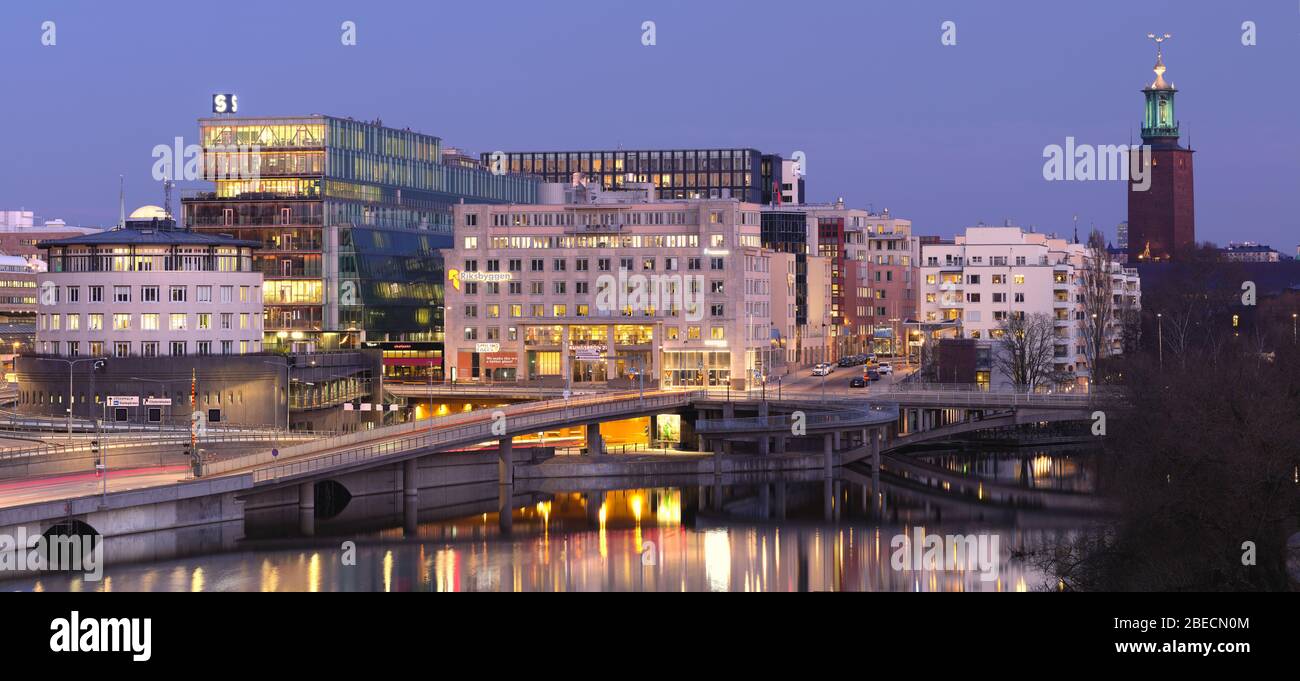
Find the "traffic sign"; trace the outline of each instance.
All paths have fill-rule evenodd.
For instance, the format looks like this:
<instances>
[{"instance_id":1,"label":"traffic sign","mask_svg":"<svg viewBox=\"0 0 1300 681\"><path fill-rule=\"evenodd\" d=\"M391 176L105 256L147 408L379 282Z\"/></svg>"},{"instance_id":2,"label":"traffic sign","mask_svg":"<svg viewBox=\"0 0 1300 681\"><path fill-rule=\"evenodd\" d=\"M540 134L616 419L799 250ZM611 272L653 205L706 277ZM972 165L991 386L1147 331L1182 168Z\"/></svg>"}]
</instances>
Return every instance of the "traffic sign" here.
<instances>
[{"instance_id":1,"label":"traffic sign","mask_svg":"<svg viewBox=\"0 0 1300 681\"><path fill-rule=\"evenodd\" d=\"M108 407L135 407L140 405L140 398L137 396L107 396Z\"/></svg>"}]
</instances>

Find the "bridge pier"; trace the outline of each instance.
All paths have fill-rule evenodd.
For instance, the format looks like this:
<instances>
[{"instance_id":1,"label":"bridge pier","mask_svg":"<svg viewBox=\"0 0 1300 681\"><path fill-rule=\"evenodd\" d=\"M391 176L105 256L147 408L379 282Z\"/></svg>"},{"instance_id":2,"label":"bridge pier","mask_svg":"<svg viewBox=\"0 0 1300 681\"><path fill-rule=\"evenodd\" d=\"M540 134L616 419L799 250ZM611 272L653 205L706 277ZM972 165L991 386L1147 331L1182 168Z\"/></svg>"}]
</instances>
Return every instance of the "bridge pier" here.
<instances>
[{"instance_id":1,"label":"bridge pier","mask_svg":"<svg viewBox=\"0 0 1300 681\"><path fill-rule=\"evenodd\" d=\"M512 514L513 510L513 484L503 484L498 486L498 513L499 527L503 535L508 535L512 533L513 525L513 518Z\"/></svg>"},{"instance_id":2,"label":"bridge pier","mask_svg":"<svg viewBox=\"0 0 1300 681\"><path fill-rule=\"evenodd\" d=\"M409 538L415 537L418 529L418 496L404 496L403 501L403 527L405 535Z\"/></svg>"},{"instance_id":3,"label":"bridge pier","mask_svg":"<svg viewBox=\"0 0 1300 681\"><path fill-rule=\"evenodd\" d=\"M513 454L512 447L513 437L507 436L499 439L498 454L498 476L500 485L513 485Z\"/></svg>"},{"instance_id":4,"label":"bridge pier","mask_svg":"<svg viewBox=\"0 0 1300 681\"><path fill-rule=\"evenodd\" d=\"M604 454L604 444L599 427L600 423L594 423L586 425L586 436L587 454L593 456Z\"/></svg>"},{"instance_id":5,"label":"bridge pier","mask_svg":"<svg viewBox=\"0 0 1300 681\"><path fill-rule=\"evenodd\" d=\"M786 435L778 435L774 437L775 443L775 454L782 454L786 453Z\"/></svg>"},{"instance_id":6,"label":"bridge pier","mask_svg":"<svg viewBox=\"0 0 1300 681\"><path fill-rule=\"evenodd\" d=\"M714 476L720 478L723 473L723 460L724 442L720 439L715 439L712 443L713 452Z\"/></svg>"},{"instance_id":7,"label":"bridge pier","mask_svg":"<svg viewBox=\"0 0 1300 681\"><path fill-rule=\"evenodd\" d=\"M418 460L414 458L403 461L401 488L402 486L404 498L413 498L418 497L418 489L419 485L418 472Z\"/></svg>"},{"instance_id":8,"label":"bridge pier","mask_svg":"<svg viewBox=\"0 0 1300 681\"><path fill-rule=\"evenodd\" d=\"M834 434L830 433L826 433L823 437L824 469L824 479L829 480L833 477L834 459Z\"/></svg>"},{"instance_id":9,"label":"bridge pier","mask_svg":"<svg viewBox=\"0 0 1300 681\"><path fill-rule=\"evenodd\" d=\"M304 482L299 485L299 511L300 531L303 535L310 536L314 535L315 505L315 482Z\"/></svg>"},{"instance_id":10,"label":"bridge pier","mask_svg":"<svg viewBox=\"0 0 1300 681\"><path fill-rule=\"evenodd\" d=\"M871 463L873 471L873 478L878 476L881 465L881 457L883 433L878 429L871 429L869 439L871 458Z\"/></svg>"}]
</instances>

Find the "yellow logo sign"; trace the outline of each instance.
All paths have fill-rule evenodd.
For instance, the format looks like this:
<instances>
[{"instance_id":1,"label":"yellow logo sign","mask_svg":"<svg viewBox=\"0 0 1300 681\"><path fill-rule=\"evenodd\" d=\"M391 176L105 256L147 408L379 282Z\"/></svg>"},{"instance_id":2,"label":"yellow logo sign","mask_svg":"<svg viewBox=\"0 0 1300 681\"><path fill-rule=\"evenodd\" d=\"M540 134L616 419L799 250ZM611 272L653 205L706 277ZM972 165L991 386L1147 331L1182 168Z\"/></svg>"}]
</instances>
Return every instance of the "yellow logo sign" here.
<instances>
[{"instance_id":1,"label":"yellow logo sign","mask_svg":"<svg viewBox=\"0 0 1300 681\"><path fill-rule=\"evenodd\" d=\"M448 278L456 290L460 290L460 271L456 269L448 269Z\"/></svg>"}]
</instances>

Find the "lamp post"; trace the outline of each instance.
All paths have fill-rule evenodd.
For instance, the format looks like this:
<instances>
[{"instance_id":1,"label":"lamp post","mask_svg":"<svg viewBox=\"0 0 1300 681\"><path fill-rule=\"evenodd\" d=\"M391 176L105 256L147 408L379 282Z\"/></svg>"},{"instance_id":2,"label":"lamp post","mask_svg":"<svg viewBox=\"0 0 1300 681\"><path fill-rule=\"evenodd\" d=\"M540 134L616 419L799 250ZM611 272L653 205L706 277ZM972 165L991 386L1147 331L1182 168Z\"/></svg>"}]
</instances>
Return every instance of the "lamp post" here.
<instances>
[{"instance_id":1,"label":"lamp post","mask_svg":"<svg viewBox=\"0 0 1300 681\"><path fill-rule=\"evenodd\" d=\"M107 360L103 357L91 357L93 358L74 359L52 358L43 358L49 361L56 361L68 364L69 368L69 385L68 400L66 408L67 418L67 436L70 441L72 438L72 428L71 421L73 409L73 374L75 365L84 362L95 362Z\"/></svg>"},{"instance_id":2,"label":"lamp post","mask_svg":"<svg viewBox=\"0 0 1300 681\"><path fill-rule=\"evenodd\" d=\"M1297 313L1292 313L1293 323L1293 345L1295 345L1297 341Z\"/></svg>"}]
</instances>

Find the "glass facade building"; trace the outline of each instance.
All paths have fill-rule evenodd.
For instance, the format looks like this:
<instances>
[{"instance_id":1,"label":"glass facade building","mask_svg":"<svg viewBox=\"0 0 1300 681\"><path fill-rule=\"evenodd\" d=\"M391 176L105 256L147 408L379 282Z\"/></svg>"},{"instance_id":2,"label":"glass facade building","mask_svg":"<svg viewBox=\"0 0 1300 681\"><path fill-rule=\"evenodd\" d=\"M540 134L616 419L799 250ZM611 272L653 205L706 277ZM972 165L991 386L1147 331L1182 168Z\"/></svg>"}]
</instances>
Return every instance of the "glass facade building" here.
<instances>
[{"instance_id":1,"label":"glass facade building","mask_svg":"<svg viewBox=\"0 0 1300 681\"><path fill-rule=\"evenodd\" d=\"M319 115L297 117L220 117L199 119L203 158L203 178L216 184L213 190L187 193L183 200L185 224L198 231L220 233L263 244L254 264L263 275L266 349L328 349L361 347L367 341L384 343L402 341L441 342L443 267L439 250L450 245L452 206L457 203L535 203L539 180L519 175L496 175L483 167L445 163L441 138L371 122Z\"/></svg>"},{"instance_id":2,"label":"glass facade building","mask_svg":"<svg viewBox=\"0 0 1300 681\"><path fill-rule=\"evenodd\" d=\"M575 173L581 173L608 190L622 189L631 183L650 183L655 187L658 199L687 199L734 198L744 202L763 203L770 201L774 183L779 183L782 165L779 156L765 155L754 149L726 149L577 151L563 152L504 152L505 171L512 174L534 175L547 182L569 183ZM482 164L489 167L493 160L493 153L481 155Z\"/></svg>"}]
</instances>

